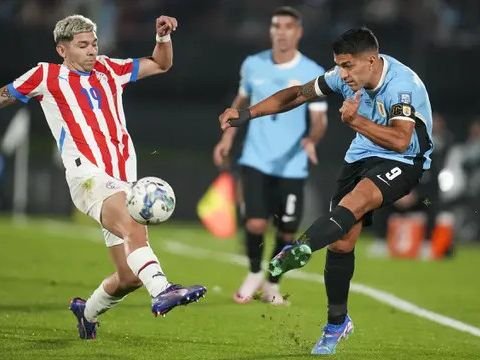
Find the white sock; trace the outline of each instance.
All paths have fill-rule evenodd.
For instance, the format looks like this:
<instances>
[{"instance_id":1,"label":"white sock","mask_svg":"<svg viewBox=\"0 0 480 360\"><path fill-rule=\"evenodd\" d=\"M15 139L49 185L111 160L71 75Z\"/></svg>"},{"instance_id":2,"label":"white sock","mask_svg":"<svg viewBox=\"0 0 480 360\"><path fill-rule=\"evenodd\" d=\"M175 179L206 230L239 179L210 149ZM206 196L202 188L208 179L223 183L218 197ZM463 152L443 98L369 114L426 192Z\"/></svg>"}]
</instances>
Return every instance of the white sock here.
<instances>
[{"instance_id":1,"label":"white sock","mask_svg":"<svg viewBox=\"0 0 480 360\"><path fill-rule=\"evenodd\" d=\"M125 298L123 297L117 297L109 295L104 289L102 282L100 285L92 294L88 299L85 306L84 315L86 319L90 322L96 322L99 315L105 312L112 307Z\"/></svg>"},{"instance_id":2,"label":"white sock","mask_svg":"<svg viewBox=\"0 0 480 360\"><path fill-rule=\"evenodd\" d=\"M127 262L130 268L136 276L140 279L147 290L152 297L156 296L170 285L166 277L163 272L158 259L151 248L146 246L135 250L127 256Z\"/></svg>"}]
</instances>

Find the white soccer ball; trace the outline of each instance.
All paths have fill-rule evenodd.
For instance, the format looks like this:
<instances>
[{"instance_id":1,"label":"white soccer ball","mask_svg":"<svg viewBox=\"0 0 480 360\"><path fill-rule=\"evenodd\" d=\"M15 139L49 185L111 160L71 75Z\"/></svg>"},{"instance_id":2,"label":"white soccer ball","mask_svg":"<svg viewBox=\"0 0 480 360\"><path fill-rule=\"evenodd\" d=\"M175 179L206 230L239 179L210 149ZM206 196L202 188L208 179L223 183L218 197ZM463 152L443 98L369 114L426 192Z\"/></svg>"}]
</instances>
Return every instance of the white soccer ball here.
<instances>
[{"instance_id":1,"label":"white soccer ball","mask_svg":"<svg viewBox=\"0 0 480 360\"><path fill-rule=\"evenodd\" d=\"M131 185L127 194L127 199L126 203L128 211L134 220L142 224L155 224L166 221L172 214L175 208L176 200L174 192L172 188L166 181L156 177L144 177Z\"/></svg>"}]
</instances>

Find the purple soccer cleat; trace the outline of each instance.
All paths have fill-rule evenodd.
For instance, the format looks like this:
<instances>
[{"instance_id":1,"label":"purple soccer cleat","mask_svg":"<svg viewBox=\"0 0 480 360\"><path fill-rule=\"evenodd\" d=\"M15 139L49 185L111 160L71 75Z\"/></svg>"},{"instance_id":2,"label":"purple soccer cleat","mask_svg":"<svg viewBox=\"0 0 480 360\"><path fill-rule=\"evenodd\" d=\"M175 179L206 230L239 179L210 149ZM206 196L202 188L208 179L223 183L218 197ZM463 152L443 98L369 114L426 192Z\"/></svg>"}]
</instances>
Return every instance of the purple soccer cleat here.
<instances>
[{"instance_id":1,"label":"purple soccer cleat","mask_svg":"<svg viewBox=\"0 0 480 360\"><path fill-rule=\"evenodd\" d=\"M161 315L163 316L175 307L179 305L186 305L192 302L197 302L200 298L204 297L207 290L204 286L199 285L195 285L187 287L177 284L173 284L158 295L152 299L152 313L156 316Z\"/></svg>"},{"instance_id":2,"label":"purple soccer cleat","mask_svg":"<svg viewBox=\"0 0 480 360\"><path fill-rule=\"evenodd\" d=\"M98 326L98 322L90 322L85 318L84 313L86 301L81 298L77 297L72 299L70 303L69 308L73 313L77 319L78 323L77 326L80 338L85 340L94 339L96 338L96 327Z\"/></svg>"}]
</instances>

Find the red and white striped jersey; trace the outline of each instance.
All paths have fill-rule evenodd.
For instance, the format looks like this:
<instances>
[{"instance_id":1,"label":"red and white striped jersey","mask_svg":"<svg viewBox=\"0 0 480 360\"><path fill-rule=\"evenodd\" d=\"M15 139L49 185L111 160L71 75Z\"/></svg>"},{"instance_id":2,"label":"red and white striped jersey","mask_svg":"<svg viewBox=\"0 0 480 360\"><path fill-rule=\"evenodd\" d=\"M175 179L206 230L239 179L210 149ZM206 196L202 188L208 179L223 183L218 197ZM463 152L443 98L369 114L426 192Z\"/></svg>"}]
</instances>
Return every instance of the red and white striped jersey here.
<instances>
[{"instance_id":1,"label":"red and white striped jersey","mask_svg":"<svg viewBox=\"0 0 480 360\"><path fill-rule=\"evenodd\" d=\"M40 63L36 66L7 86L11 94L21 101L26 103L31 97L39 101L53 135L57 142L65 168L69 169L87 161L103 170L110 176L125 181L136 181L136 156L131 138L127 130L122 101L123 89L128 83L137 79L139 66L139 59L114 59L104 56L98 56L94 68L91 72L72 71L62 64Z\"/></svg>"}]
</instances>

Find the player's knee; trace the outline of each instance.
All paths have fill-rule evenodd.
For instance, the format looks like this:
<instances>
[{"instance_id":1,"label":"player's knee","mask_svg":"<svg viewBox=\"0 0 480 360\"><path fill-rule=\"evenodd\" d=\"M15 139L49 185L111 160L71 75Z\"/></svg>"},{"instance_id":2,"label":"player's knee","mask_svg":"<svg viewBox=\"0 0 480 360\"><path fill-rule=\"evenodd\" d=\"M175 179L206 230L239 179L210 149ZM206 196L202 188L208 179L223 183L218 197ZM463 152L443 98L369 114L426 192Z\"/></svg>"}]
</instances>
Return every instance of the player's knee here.
<instances>
[{"instance_id":1,"label":"player's knee","mask_svg":"<svg viewBox=\"0 0 480 360\"><path fill-rule=\"evenodd\" d=\"M248 219L246 222L246 228L248 232L259 235L264 234L267 228L267 221L264 219Z\"/></svg>"},{"instance_id":2,"label":"player's knee","mask_svg":"<svg viewBox=\"0 0 480 360\"><path fill-rule=\"evenodd\" d=\"M339 205L343 206L351 210L357 219L362 217L368 212L377 208L381 205L382 201L382 197L377 194L377 192L372 191L367 188L356 188L346 196L342 200Z\"/></svg>"},{"instance_id":3,"label":"player's knee","mask_svg":"<svg viewBox=\"0 0 480 360\"><path fill-rule=\"evenodd\" d=\"M131 218L127 218L122 222L120 226L122 230L123 239L125 239L128 241L146 241L146 231L145 226L138 223Z\"/></svg>"},{"instance_id":4,"label":"player's knee","mask_svg":"<svg viewBox=\"0 0 480 360\"><path fill-rule=\"evenodd\" d=\"M346 240L340 240L333 243L328 246L329 250L336 253L349 253L354 250L355 245L353 242Z\"/></svg>"}]
</instances>

